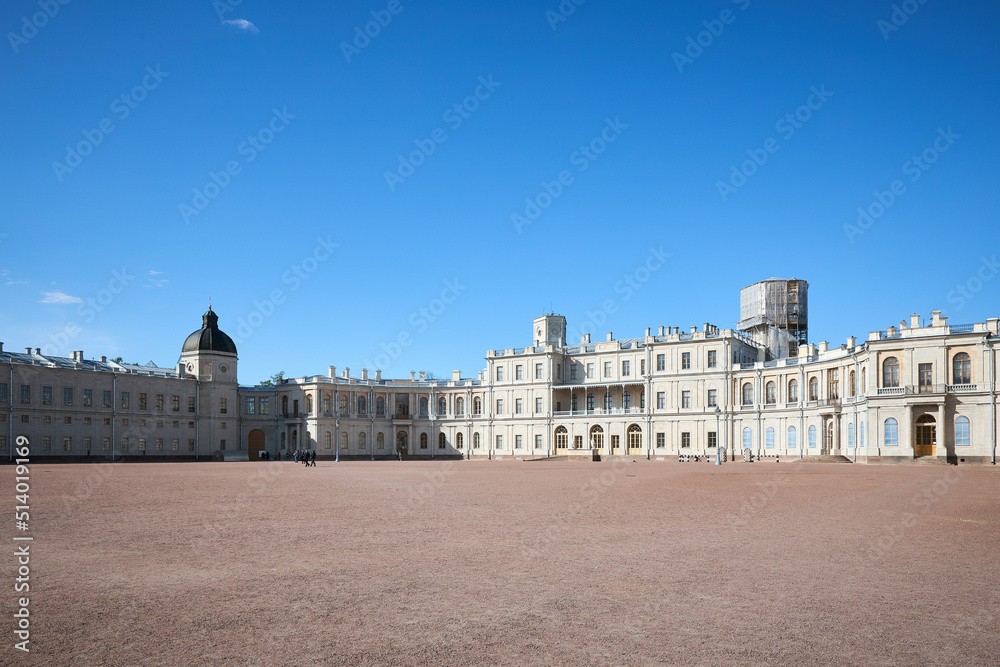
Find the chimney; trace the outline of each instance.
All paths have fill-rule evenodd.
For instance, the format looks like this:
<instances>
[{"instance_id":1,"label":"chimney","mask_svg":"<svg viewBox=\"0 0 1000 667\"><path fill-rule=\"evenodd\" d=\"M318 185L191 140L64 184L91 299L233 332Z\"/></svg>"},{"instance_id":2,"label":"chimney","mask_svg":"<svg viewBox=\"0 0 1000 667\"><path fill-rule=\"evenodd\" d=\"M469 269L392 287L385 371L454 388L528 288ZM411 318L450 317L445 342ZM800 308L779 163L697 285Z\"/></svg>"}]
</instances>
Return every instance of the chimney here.
<instances>
[{"instance_id":1,"label":"chimney","mask_svg":"<svg viewBox=\"0 0 1000 667\"><path fill-rule=\"evenodd\" d=\"M588 333L586 334L582 334L581 337L581 344L588 344L591 342L590 339L590 334Z\"/></svg>"},{"instance_id":2,"label":"chimney","mask_svg":"<svg viewBox=\"0 0 1000 667\"><path fill-rule=\"evenodd\" d=\"M415 381L416 377L416 375L414 371L411 371L410 374L411 377L410 378L411 381Z\"/></svg>"},{"instance_id":3,"label":"chimney","mask_svg":"<svg viewBox=\"0 0 1000 667\"><path fill-rule=\"evenodd\" d=\"M693 334L697 332L697 327L695 326L691 326L689 330L689 333Z\"/></svg>"},{"instance_id":4,"label":"chimney","mask_svg":"<svg viewBox=\"0 0 1000 667\"><path fill-rule=\"evenodd\" d=\"M107 363L107 357L102 355L99 359L100 359L100 362L105 363Z\"/></svg>"},{"instance_id":5,"label":"chimney","mask_svg":"<svg viewBox=\"0 0 1000 667\"><path fill-rule=\"evenodd\" d=\"M897 331L896 327L888 327L886 331L886 335L890 338L895 336L897 332Z\"/></svg>"},{"instance_id":6,"label":"chimney","mask_svg":"<svg viewBox=\"0 0 1000 667\"><path fill-rule=\"evenodd\" d=\"M911 322L910 327L911 329L915 329L920 327L920 314L914 314L909 317Z\"/></svg>"},{"instance_id":7,"label":"chimney","mask_svg":"<svg viewBox=\"0 0 1000 667\"><path fill-rule=\"evenodd\" d=\"M381 381L381 370L377 369L376 370L375 374L376 372L375 378L377 381Z\"/></svg>"},{"instance_id":8,"label":"chimney","mask_svg":"<svg viewBox=\"0 0 1000 667\"><path fill-rule=\"evenodd\" d=\"M706 333L710 332L709 331L709 323L705 322L707 323L703 323L703 331Z\"/></svg>"},{"instance_id":9,"label":"chimney","mask_svg":"<svg viewBox=\"0 0 1000 667\"><path fill-rule=\"evenodd\" d=\"M461 374L460 370L453 370L452 373L452 381L455 382L459 382L461 379Z\"/></svg>"},{"instance_id":10,"label":"chimney","mask_svg":"<svg viewBox=\"0 0 1000 667\"><path fill-rule=\"evenodd\" d=\"M679 333L680 327L675 327L673 328L673 332L675 335L679 335Z\"/></svg>"},{"instance_id":11,"label":"chimney","mask_svg":"<svg viewBox=\"0 0 1000 667\"><path fill-rule=\"evenodd\" d=\"M331 365L328 370L330 379L331 378L335 378L336 376L336 367Z\"/></svg>"},{"instance_id":12,"label":"chimney","mask_svg":"<svg viewBox=\"0 0 1000 667\"><path fill-rule=\"evenodd\" d=\"M852 336L851 336L847 338L847 347L850 348L854 348L856 345L856 337Z\"/></svg>"},{"instance_id":13,"label":"chimney","mask_svg":"<svg viewBox=\"0 0 1000 667\"><path fill-rule=\"evenodd\" d=\"M936 327L945 325L948 317L942 318L940 310L935 310L931 312L932 320L932 326Z\"/></svg>"},{"instance_id":14,"label":"chimney","mask_svg":"<svg viewBox=\"0 0 1000 667\"><path fill-rule=\"evenodd\" d=\"M41 348L35 348L35 355L41 356Z\"/></svg>"},{"instance_id":15,"label":"chimney","mask_svg":"<svg viewBox=\"0 0 1000 667\"><path fill-rule=\"evenodd\" d=\"M823 341L818 344L818 348L817 348L819 353L823 353L828 351L828 343L827 341Z\"/></svg>"},{"instance_id":16,"label":"chimney","mask_svg":"<svg viewBox=\"0 0 1000 667\"><path fill-rule=\"evenodd\" d=\"M986 322L987 328L989 331L995 334L1000 333L1000 318L987 318Z\"/></svg>"},{"instance_id":17,"label":"chimney","mask_svg":"<svg viewBox=\"0 0 1000 667\"><path fill-rule=\"evenodd\" d=\"M366 369L362 369L362 379L364 380L369 380L368 369L364 368Z\"/></svg>"},{"instance_id":18,"label":"chimney","mask_svg":"<svg viewBox=\"0 0 1000 667\"><path fill-rule=\"evenodd\" d=\"M613 340L613 336L612 332L607 332L606 337L606 341L610 342Z\"/></svg>"},{"instance_id":19,"label":"chimney","mask_svg":"<svg viewBox=\"0 0 1000 667\"><path fill-rule=\"evenodd\" d=\"M25 350L25 354L30 355L32 351L30 347L26 347Z\"/></svg>"},{"instance_id":20,"label":"chimney","mask_svg":"<svg viewBox=\"0 0 1000 667\"><path fill-rule=\"evenodd\" d=\"M350 377L350 375L349 371L350 371L349 367L345 367L345 369L343 372L343 376L345 379Z\"/></svg>"},{"instance_id":21,"label":"chimney","mask_svg":"<svg viewBox=\"0 0 1000 667\"><path fill-rule=\"evenodd\" d=\"M419 377L420 381L426 381L426 371L421 370L419 373Z\"/></svg>"},{"instance_id":22,"label":"chimney","mask_svg":"<svg viewBox=\"0 0 1000 667\"><path fill-rule=\"evenodd\" d=\"M650 337L651 333L651 328L646 326L645 331L645 335L646 337ZM2 344L0 344L0 351L2 351Z\"/></svg>"},{"instance_id":23,"label":"chimney","mask_svg":"<svg viewBox=\"0 0 1000 667\"><path fill-rule=\"evenodd\" d=\"M658 335L660 336L664 336L665 334L665 327L663 326L659 326L658 329Z\"/></svg>"}]
</instances>

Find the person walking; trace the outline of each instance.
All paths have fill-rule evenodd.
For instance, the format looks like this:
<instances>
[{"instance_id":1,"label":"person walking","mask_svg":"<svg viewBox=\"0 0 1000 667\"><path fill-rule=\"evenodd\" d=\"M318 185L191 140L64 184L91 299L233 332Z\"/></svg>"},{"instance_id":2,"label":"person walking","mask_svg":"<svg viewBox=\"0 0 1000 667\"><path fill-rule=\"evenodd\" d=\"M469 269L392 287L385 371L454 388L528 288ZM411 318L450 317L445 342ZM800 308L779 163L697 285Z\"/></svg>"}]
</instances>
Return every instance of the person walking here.
<instances>
[{"instance_id":1,"label":"person walking","mask_svg":"<svg viewBox=\"0 0 1000 667\"><path fill-rule=\"evenodd\" d=\"M316 467L316 451L312 450L310 454L310 460L312 467Z\"/></svg>"}]
</instances>

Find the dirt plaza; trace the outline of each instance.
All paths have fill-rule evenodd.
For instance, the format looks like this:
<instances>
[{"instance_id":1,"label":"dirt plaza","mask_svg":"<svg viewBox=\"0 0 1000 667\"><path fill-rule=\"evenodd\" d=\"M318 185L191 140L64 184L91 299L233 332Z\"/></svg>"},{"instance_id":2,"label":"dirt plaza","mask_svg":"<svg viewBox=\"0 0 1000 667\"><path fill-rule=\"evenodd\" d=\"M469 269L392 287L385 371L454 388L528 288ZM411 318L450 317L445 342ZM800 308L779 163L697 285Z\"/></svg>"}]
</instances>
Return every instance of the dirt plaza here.
<instances>
[{"instance_id":1,"label":"dirt plaza","mask_svg":"<svg viewBox=\"0 0 1000 667\"><path fill-rule=\"evenodd\" d=\"M724 464L632 461L435 461L321 462L314 468L283 462L220 463L32 464L31 655L14 650L12 638L0 654L2 664L97 665L147 664L516 665L722 665L726 664L995 665L1000 648L1000 472L991 467L798 463L792 461ZM16 598L10 587L1 604L11 620ZM2 560L4 581L14 581L16 562Z\"/></svg>"}]
</instances>

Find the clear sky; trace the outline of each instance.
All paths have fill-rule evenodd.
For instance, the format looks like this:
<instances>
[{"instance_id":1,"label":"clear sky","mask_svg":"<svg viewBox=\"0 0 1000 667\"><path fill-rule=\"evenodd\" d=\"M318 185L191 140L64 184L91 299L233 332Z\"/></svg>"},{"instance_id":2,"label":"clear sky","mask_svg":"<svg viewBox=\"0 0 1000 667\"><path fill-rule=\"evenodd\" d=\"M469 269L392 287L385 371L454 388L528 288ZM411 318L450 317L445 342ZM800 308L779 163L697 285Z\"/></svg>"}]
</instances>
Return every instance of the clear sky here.
<instances>
[{"instance_id":1,"label":"clear sky","mask_svg":"<svg viewBox=\"0 0 1000 667\"><path fill-rule=\"evenodd\" d=\"M1000 4L985 0L851 1L832 3L744 0L690 2L514 0L501 3L397 1L228 0L161 3L9 0L2 7L0 209L0 338L10 350L32 346L65 356L72 350L170 367L211 299L223 329L238 340L241 383L252 384L280 370L295 376L380 366L389 377L407 377L410 370L474 375L488 349L529 345L531 319L550 310L567 316L570 331L636 337L648 326L735 325L741 287L776 275L810 281L810 339L834 344L939 308L959 324L998 315L996 185Z\"/></svg>"}]
</instances>

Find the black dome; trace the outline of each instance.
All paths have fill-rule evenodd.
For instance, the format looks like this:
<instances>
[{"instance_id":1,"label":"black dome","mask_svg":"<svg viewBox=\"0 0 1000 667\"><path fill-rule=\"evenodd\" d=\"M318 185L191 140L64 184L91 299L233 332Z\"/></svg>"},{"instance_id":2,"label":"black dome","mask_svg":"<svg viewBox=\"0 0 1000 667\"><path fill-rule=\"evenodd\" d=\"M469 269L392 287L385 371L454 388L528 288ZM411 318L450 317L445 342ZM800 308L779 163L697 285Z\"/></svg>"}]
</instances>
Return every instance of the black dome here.
<instances>
[{"instance_id":1,"label":"black dome","mask_svg":"<svg viewBox=\"0 0 1000 667\"><path fill-rule=\"evenodd\" d=\"M203 327L189 335L183 344L182 353L203 351L208 352L218 352L236 355L237 349L232 339L218 328L218 317L210 308L203 316Z\"/></svg>"}]
</instances>

